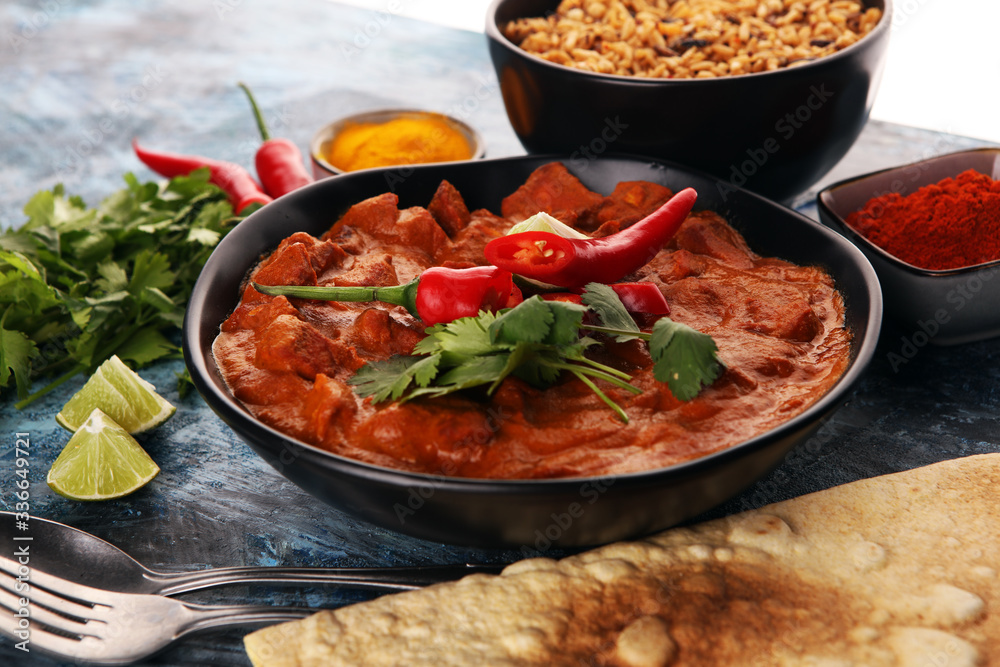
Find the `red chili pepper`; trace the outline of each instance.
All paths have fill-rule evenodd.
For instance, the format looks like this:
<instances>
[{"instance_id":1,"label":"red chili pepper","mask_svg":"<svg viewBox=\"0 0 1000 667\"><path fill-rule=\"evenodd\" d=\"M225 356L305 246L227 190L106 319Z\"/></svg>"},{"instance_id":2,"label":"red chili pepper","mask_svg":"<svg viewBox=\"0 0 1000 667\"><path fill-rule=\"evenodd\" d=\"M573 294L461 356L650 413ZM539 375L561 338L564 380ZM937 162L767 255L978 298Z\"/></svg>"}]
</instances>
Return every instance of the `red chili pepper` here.
<instances>
[{"instance_id":1,"label":"red chili pepper","mask_svg":"<svg viewBox=\"0 0 1000 667\"><path fill-rule=\"evenodd\" d=\"M461 269L433 267L426 270L418 277L406 284L386 287L352 286L267 286L254 283L254 288L264 294L289 296L301 298L334 301L379 301L402 306L428 326L478 314L480 310L495 312L508 306L514 289L512 274L492 266L483 266Z\"/></svg>"},{"instance_id":2,"label":"red chili pepper","mask_svg":"<svg viewBox=\"0 0 1000 667\"><path fill-rule=\"evenodd\" d=\"M630 313L657 315L668 315L670 311L669 306L660 289L652 283L646 282L636 282L634 283L617 283L610 285ZM551 292L540 294L543 299L563 301L579 304L583 303L581 296L573 292Z\"/></svg>"},{"instance_id":3,"label":"red chili pepper","mask_svg":"<svg viewBox=\"0 0 1000 667\"><path fill-rule=\"evenodd\" d=\"M159 175L170 178L189 174L199 168L207 167L210 172L210 181L222 189L228 196L236 213L240 213L251 204L265 204L274 200L263 192L248 172L238 164L203 157L164 152L156 152L141 148L135 139L132 145L136 154L142 162Z\"/></svg>"},{"instance_id":4,"label":"red chili pepper","mask_svg":"<svg viewBox=\"0 0 1000 667\"><path fill-rule=\"evenodd\" d=\"M492 240L485 247L486 259L492 264L521 276L553 285L570 288L581 287L589 282L613 283L643 266L670 240L693 207L697 194L691 187L678 193L651 214L624 230L603 238L571 239L547 232L540 231L517 233Z\"/></svg>"},{"instance_id":5,"label":"red chili pepper","mask_svg":"<svg viewBox=\"0 0 1000 667\"><path fill-rule=\"evenodd\" d=\"M277 198L314 181L305 168L301 151L292 141L284 138L271 138L258 105L249 87L242 83L238 83L247 96L253 111L263 142L256 152L255 159L256 170L264 189L270 196Z\"/></svg>"},{"instance_id":6,"label":"red chili pepper","mask_svg":"<svg viewBox=\"0 0 1000 667\"><path fill-rule=\"evenodd\" d=\"M655 284L647 282L637 282L633 283L618 283L610 285L619 297L625 307L629 312L656 315L669 315L670 308L660 289Z\"/></svg>"},{"instance_id":7,"label":"red chili pepper","mask_svg":"<svg viewBox=\"0 0 1000 667\"><path fill-rule=\"evenodd\" d=\"M503 307L506 308L512 308L519 304L524 300L522 291L516 284L512 283L512 287L510 295L506 303Z\"/></svg>"}]
</instances>

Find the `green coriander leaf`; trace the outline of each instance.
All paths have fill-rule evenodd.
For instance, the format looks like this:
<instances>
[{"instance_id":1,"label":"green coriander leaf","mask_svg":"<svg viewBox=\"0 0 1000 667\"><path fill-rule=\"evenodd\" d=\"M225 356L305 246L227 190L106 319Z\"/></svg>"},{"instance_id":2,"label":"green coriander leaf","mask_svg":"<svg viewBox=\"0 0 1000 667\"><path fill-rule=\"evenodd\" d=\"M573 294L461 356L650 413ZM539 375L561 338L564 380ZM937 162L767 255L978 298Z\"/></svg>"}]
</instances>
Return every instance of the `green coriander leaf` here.
<instances>
[{"instance_id":1,"label":"green coriander leaf","mask_svg":"<svg viewBox=\"0 0 1000 667\"><path fill-rule=\"evenodd\" d=\"M536 346L521 343L515 351L518 361L516 368L510 371L516 376L534 387L543 388L550 386L558 380L561 374L561 369L553 365L552 362L565 363L560 350L549 348L540 348Z\"/></svg>"},{"instance_id":2,"label":"green coriander leaf","mask_svg":"<svg viewBox=\"0 0 1000 667\"><path fill-rule=\"evenodd\" d=\"M584 315L587 311L587 307L579 304L557 301L546 301L549 309L553 315L553 321L549 331L543 342L550 345L560 346L577 344L580 339L580 328Z\"/></svg>"},{"instance_id":3,"label":"green coriander leaf","mask_svg":"<svg viewBox=\"0 0 1000 667\"><path fill-rule=\"evenodd\" d=\"M674 321L667 317L663 317L655 322L649 343L651 356L654 362L654 377L661 382L666 382L672 393L681 401L692 400L704 387L709 385L723 373L724 366L717 356L717 345L709 335L697 331L688 326Z\"/></svg>"},{"instance_id":4,"label":"green coriander leaf","mask_svg":"<svg viewBox=\"0 0 1000 667\"><path fill-rule=\"evenodd\" d=\"M510 352L477 357L465 361L444 373L438 379L438 385L451 391L456 391L494 382L506 367Z\"/></svg>"},{"instance_id":5,"label":"green coriander leaf","mask_svg":"<svg viewBox=\"0 0 1000 667\"><path fill-rule=\"evenodd\" d=\"M6 318L6 313L4 318L0 319L0 388L6 386L12 376L15 381L18 398L23 399L28 395L30 388L30 368L32 359L38 355L38 350L34 342L21 332L4 328L3 322Z\"/></svg>"},{"instance_id":6,"label":"green coriander leaf","mask_svg":"<svg viewBox=\"0 0 1000 667\"><path fill-rule=\"evenodd\" d=\"M210 176L210 171L207 167L203 167L190 172L188 175L171 179L166 188L167 195L172 195L181 200L186 200L191 198L204 192L206 188L212 188L216 187L209 182Z\"/></svg>"},{"instance_id":7,"label":"green coriander leaf","mask_svg":"<svg viewBox=\"0 0 1000 667\"><path fill-rule=\"evenodd\" d=\"M609 328L639 333L640 329L627 310L615 291L610 286L599 283L588 283L581 297L582 301L596 314L602 326ZM637 338L637 336L625 335L619 335L616 339L621 342Z\"/></svg>"},{"instance_id":8,"label":"green coriander leaf","mask_svg":"<svg viewBox=\"0 0 1000 667\"><path fill-rule=\"evenodd\" d=\"M413 355L426 355L435 354L440 351L438 335L445 331L447 323L434 325L425 329L425 337L416 343L413 350Z\"/></svg>"},{"instance_id":9,"label":"green coriander leaf","mask_svg":"<svg viewBox=\"0 0 1000 667\"><path fill-rule=\"evenodd\" d=\"M376 403L388 400L399 400L414 381L420 386L425 387L435 378L440 357L438 354L425 357L411 356L395 356L383 361L369 363L362 367L358 371L348 382L356 387L355 391L362 397L371 396Z\"/></svg>"},{"instance_id":10,"label":"green coriander leaf","mask_svg":"<svg viewBox=\"0 0 1000 667\"><path fill-rule=\"evenodd\" d=\"M172 217L164 217L160 219L150 218L143 218L149 221L135 226L136 230L143 233L151 236L160 233L167 233L174 230L177 225L176 219Z\"/></svg>"},{"instance_id":11,"label":"green coriander leaf","mask_svg":"<svg viewBox=\"0 0 1000 667\"><path fill-rule=\"evenodd\" d=\"M20 252L4 250L0 250L0 268L9 267L21 272L26 278L43 283L45 279L42 272L27 256Z\"/></svg>"},{"instance_id":12,"label":"green coriander leaf","mask_svg":"<svg viewBox=\"0 0 1000 667\"><path fill-rule=\"evenodd\" d=\"M96 268L96 273L102 277L96 281L96 286L101 290L108 293L115 292L124 292L128 285L128 276L124 268L114 262L102 262Z\"/></svg>"},{"instance_id":13,"label":"green coriander leaf","mask_svg":"<svg viewBox=\"0 0 1000 667\"><path fill-rule=\"evenodd\" d=\"M150 287L145 289L140 293L139 297L141 305L147 305L151 306L160 313L168 316L176 314L176 303L159 289L154 287Z\"/></svg>"},{"instance_id":14,"label":"green coriander leaf","mask_svg":"<svg viewBox=\"0 0 1000 667\"><path fill-rule=\"evenodd\" d=\"M162 253L143 250L136 256L128 288L134 294L145 288L162 288L172 286L176 275L170 270L170 259Z\"/></svg>"},{"instance_id":15,"label":"green coriander leaf","mask_svg":"<svg viewBox=\"0 0 1000 667\"><path fill-rule=\"evenodd\" d=\"M23 233L19 233L15 230L7 230L0 235L0 250L19 253L33 256L37 251L38 246L35 240L31 234Z\"/></svg>"},{"instance_id":16,"label":"green coriander leaf","mask_svg":"<svg viewBox=\"0 0 1000 667\"><path fill-rule=\"evenodd\" d=\"M13 304L15 308L8 318L9 327L21 330L20 323L29 321L35 318L45 319L49 311L60 303L61 297L58 291L42 282L29 278L18 272L11 271L7 273L0 273L0 304ZM29 330L22 330L29 334Z\"/></svg>"},{"instance_id":17,"label":"green coriander leaf","mask_svg":"<svg viewBox=\"0 0 1000 667\"><path fill-rule=\"evenodd\" d=\"M421 360L411 365L409 371L415 382L420 387L426 387L433 381L437 374L440 358L432 355Z\"/></svg>"},{"instance_id":18,"label":"green coriander leaf","mask_svg":"<svg viewBox=\"0 0 1000 667\"><path fill-rule=\"evenodd\" d=\"M549 303L537 296L533 296L499 316L489 327L490 340L494 342L513 344L522 343L541 343L548 335L555 318Z\"/></svg>"},{"instance_id":19,"label":"green coriander leaf","mask_svg":"<svg viewBox=\"0 0 1000 667\"><path fill-rule=\"evenodd\" d=\"M192 389L197 389L187 367L186 367L180 372L174 372L177 379L178 396L180 400L184 400L191 393Z\"/></svg>"},{"instance_id":20,"label":"green coriander leaf","mask_svg":"<svg viewBox=\"0 0 1000 667\"><path fill-rule=\"evenodd\" d=\"M445 352L452 363L458 363L466 358L493 353L505 347L494 343L490 339L489 328L496 318L495 314L483 311L477 317L467 317L434 326L427 330L428 336L417 344L414 349L414 354L429 354L437 352Z\"/></svg>"},{"instance_id":21,"label":"green coriander leaf","mask_svg":"<svg viewBox=\"0 0 1000 667\"><path fill-rule=\"evenodd\" d=\"M178 348L165 337L155 327L146 327L131 336L120 346L116 348L115 353L123 360L132 361L141 366L170 355L177 352Z\"/></svg>"},{"instance_id":22,"label":"green coriander leaf","mask_svg":"<svg viewBox=\"0 0 1000 667\"><path fill-rule=\"evenodd\" d=\"M0 253L20 253L0 258L0 304L9 304L4 329L21 334L44 352L44 365L39 365L39 355L31 356L28 375L60 375L60 380L95 367L123 345L139 366L177 351L169 342L165 334L182 324L186 300L203 264L220 238L242 217L234 216L225 194L208 181L207 169L187 177L178 177L163 185L157 182L142 183L131 174L124 174L125 187L109 195L96 208L89 208L80 197L66 195L62 186L36 193L23 208L27 219L21 226L0 232ZM0 380L0 388L19 381L8 367ZM6 335L5 344L15 346L23 339ZM19 407L45 393L52 385L28 397ZM14 347L0 352L12 358Z\"/></svg>"},{"instance_id":23,"label":"green coriander leaf","mask_svg":"<svg viewBox=\"0 0 1000 667\"><path fill-rule=\"evenodd\" d=\"M221 238L221 233L215 230L201 227L194 227L188 232L187 239L188 242L195 243L209 247L215 247Z\"/></svg>"},{"instance_id":24,"label":"green coriander leaf","mask_svg":"<svg viewBox=\"0 0 1000 667\"><path fill-rule=\"evenodd\" d=\"M82 264L89 264L101 261L112 253L115 245L114 239L109 235L99 230L92 230L88 231L80 231L64 235L64 244L66 248L66 253Z\"/></svg>"},{"instance_id":25,"label":"green coriander leaf","mask_svg":"<svg viewBox=\"0 0 1000 667\"><path fill-rule=\"evenodd\" d=\"M81 198L75 197L68 198L64 196L62 185L57 185L53 191L42 191L33 196L25 206L24 211L29 218L23 229L32 230L43 227L57 229L60 233L92 227L97 215L97 211L87 209Z\"/></svg>"}]
</instances>

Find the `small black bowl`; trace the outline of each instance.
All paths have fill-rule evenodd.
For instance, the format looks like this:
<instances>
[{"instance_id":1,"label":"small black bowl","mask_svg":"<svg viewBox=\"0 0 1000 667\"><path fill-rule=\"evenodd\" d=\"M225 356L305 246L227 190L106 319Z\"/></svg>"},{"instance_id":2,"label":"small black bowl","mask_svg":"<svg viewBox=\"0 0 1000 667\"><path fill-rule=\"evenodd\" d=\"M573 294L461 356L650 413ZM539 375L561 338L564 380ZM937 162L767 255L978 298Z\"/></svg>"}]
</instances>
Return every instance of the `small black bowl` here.
<instances>
[{"instance_id":1,"label":"small black bowl","mask_svg":"<svg viewBox=\"0 0 1000 667\"><path fill-rule=\"evenodd\" d=\"M183 330L184 357L198 390L216 413L260 455L286 477L320 499L374 523L428 540L482 546L525 547L532 551L599 544L661 530L703 512L737 494L779 464L790 449L813 433L844 399L873 356L881 322L882 304L877 277L862 253L846 239L823 226L759 196L740 190L719 196L716 179L675 165L631 157L606 157L575 165L567 156L521 157L409 167L403 176L398 169L372 169L321 180L261 208L228 234L206 263L189 302ZM232 396L216 366L211 349L221 324L238 303L240 283L259 258L296 230L319 236L354 203L391 190L399 196L401 206L427 205L442 179L447 179L462 193L470 207L498 211L502 198L516 190L537 167L560 159L592 190L608 194L619 181L650 180L678 190L691 185L700 193L698 208L713 208L733 224L758 253L822 267L831 273L845 299L847 325L854 334L850 367L828 393L802 413L776 428L728 449L667 468L612 477L533 480L496 480L452 478L386 469L339 456L301 442L258 421Z\"/></svg>"},{"instance_id":2,"label":"small black bowl","mask_svg":"<svg viewBox=\"0 0 1000 667\"><path fill-rule=\"evenodd\" d=\"M912 265L887 252L847 224L846 220L853 212L861 210L871 198L891 192L906 196L925 186L957 176L970 168L995 180L1000 178L1000 148L979 148L951 153L843 180L825 188L816 196L821 221L841 233L858 246L870 260L880 279L887 315L905 330L904 354L928 344L946 346L968 343L1000 336L1000 260L956 269L932 270Z\"/></svg>"},{"instance_id":3,"label":"small black bowl","mask_svg":"<svg viewBox=\"0 0 1000 667\"><path fill-rule=\"evenodd\" d=\"M524 51L505 37L500 28L516 18L543 16L557 8L558 0L495 0L488 10L486 24L489 49L510 123L528 153L570 153L582 159L608 151L638 154L680 163L713 174L729 186L740 186L783 202L804 191L829 171L849 150L866 123L881 78L892 21L892 0L870 0L865 4L884 10L877 27L860 41L838 52L805 64L769 72L711 79L652 79L593 73L555 64Z\"/></svg>"}]
</instances>

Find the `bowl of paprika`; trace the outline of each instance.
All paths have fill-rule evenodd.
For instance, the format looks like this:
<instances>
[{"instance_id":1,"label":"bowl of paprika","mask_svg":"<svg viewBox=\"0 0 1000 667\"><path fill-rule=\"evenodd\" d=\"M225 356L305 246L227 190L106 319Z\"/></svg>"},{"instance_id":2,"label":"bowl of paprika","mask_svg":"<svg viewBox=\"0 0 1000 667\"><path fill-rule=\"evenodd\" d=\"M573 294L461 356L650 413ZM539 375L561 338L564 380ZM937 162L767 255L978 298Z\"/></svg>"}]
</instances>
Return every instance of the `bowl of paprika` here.
<instances>
[{"instance_id":1,"label":"bowl of paprika","mask_svg":"<svg viewBox=\"0 0 1000 667\"><path fill-rule=\"evenodd\" d=\"M1000 148L980 148L952 153L840 181L822 190L817 197L820 219L852 241L864 252L879 276L887 313L903 330L913 330L906 338L913 347L962 344L1000 335Z\"/></svg>"},{"instance_id":2,"label":"bowl of paprika","mask_svg":"<svg viewBox=\"0 0 1000 667\"><path fill-rule=\"evenodd\" d=\"M382 109L355 114L335 121L319 130L314 136L310 148L313 172L317 179L370 168L391 167L407 167L411 165L481 159L485 154L485 145L477 130L457 119L437 112L412 109Z\"/></svg>"}]
</instances>

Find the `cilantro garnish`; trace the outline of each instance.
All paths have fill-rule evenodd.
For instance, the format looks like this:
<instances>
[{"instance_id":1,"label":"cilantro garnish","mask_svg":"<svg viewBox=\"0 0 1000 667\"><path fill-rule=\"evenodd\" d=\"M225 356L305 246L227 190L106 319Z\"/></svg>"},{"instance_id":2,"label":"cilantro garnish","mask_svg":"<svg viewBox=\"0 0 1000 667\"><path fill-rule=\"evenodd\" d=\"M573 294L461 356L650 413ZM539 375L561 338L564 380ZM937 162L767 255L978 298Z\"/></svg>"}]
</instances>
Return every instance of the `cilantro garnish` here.
<instances>
[{"instance_id":1,"label":"cilantro garnish","mask_svg":"<svg viewBox=\"0 0 1000 667\"><path fill-rule=\"evenodd\" d=\"M112 194L95 208L88 207L81 198L66 195L62 186L35 194L23 208L28 220L20 227L0 233L0 391L15 384L20 408L77 374L91 372L114 353L138 367L178 353L179 348L168 336L182 324L186 302L204 262L223 235L238 221L224 193L209 182L206 168L162 185L154 182L141 183L131 174L125 174L126 187ZM57 376L55 381L29 397L33 378Z\"/></svg>"},{"instance_id":2,"label":"cilantro garnish","mask_svg":"<svg viewBox=\"0 0 1000 667\"><path fill-rule=\"evenodd\" d=\"M592 282L582 296L586 306L560 301L547 301L535 296L500 314L486 313L427 328L427 336L415 346L413 356L398 356L364 365L350 381L359 395L378 401L393 400L402 402L421 396L438 396L483 385L490 393L510 374L540 388L551 386L566 372L581 380L627 423L628 415L596 383L600 380L636 394L642 390L629 383L630 375L585 357L586 348L600 343L584 333L589 330L625 340L637 338L648 342L654 363L654 378L665 383L679 400L690 400L721 374L724 367L717 357L717 348L711 337L665 317L656 321L651 334L640 330L612 289ZM586 324L583 317L590 309L600 324Z\"/></svg>"},{"instance_id":3,"label":"cilantro garnish","mask_svg":"<svg viewBox=\"0 0 1000 667\"><path fill-rule=\"evenodd\" d=\"M708 335L665 317L655 322L649 341L650 352L654 362L654 376L658 381L667 383L671 391L679 400L686 401L693 399L703 387L712 383L725 369L717 357L717 347L715 341Z\"/></svg>"},{"instance_id":4,"label":"cilantro garnish","mask_svg":"<svg viewBox=\"0 0 1000 667\"><path fill-rule=\"evenodd\" d=\"M619 334L616 338L620 343L637 338L640 330L614 290L607 285L596 283L589 283L581 298L583 302L592 309L603 326L608 328L621 330L628 333Z\"/></svg>"}]
</instances>

